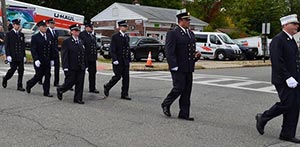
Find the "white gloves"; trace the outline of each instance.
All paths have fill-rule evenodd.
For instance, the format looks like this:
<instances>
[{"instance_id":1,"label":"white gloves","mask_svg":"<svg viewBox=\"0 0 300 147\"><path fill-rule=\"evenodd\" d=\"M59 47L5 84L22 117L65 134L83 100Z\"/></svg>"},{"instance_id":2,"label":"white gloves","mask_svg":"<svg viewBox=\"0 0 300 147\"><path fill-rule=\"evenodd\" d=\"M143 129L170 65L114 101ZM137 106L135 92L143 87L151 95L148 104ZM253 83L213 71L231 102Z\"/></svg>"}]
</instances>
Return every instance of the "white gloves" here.
<instances>
[{"instance_id":1,"label":"white gloves","mask_svg":"<svg viewBox=\"0 0 300 147\"><path fill-rule=\"evenodd\" d=\"M287 79L286 82L289 88L293 88L297 87L298 83L293 77L291 77Z\"/></svg>"},{"instance_id":2,"label":"white gloves","mask_svg":"<svg viewBox=\"0 0 300 147\"><path fill-rule=\"evenodd\" d=\"M11 56L7 56L7 58L6 58L8 62L12 62L12 60Z\"/></svg>"},{"instance_id":3,"label":"white gloves","mask_svg":"<svg viewBox=\"0 0 300 147\"><path fill-rule=\"evenodd\" d=\"M54 66L54 60L51 60L50 62L51 66Z\"/></svg>"},{"instance_id":4,"label":"white gloves","mask_svg":"<svg viewBox=\"0 0 300 147\"><path fill-rule=\"evenodd\" d=\"M41 64L39 60L37 60L34 62L36 67L40 67Z\"/></svg>"},{"instance_id":5,"label":"white gloves","mask_svg":"<svg viewBox=\"0 0 300 147\"><path fill-rule=\"evenodd\" d=\"M25 56L24 59L24 63L27 61Z\"/></svg>"},{"instance_id":6,"label":"white gloves","mask_svg":"<svg viewBox=\"0 0 300 147\"><path fill-rule=\"evenodd\" d=\"M177 71L178 69L178 67L173 67L175 68L171 68L171 71Z\"/></svg>"},{"instance_id":7,"label":"white gloves","mask_svg":"<svg viewBox=\"0 0 300 147\"><path fill-rule=\"evenodd\" d=\"M63 71L68 71L68 68L64 68Z\"/></svg>"},{"instance_id":8,"label":"white gloves","mask_svg":"<svg viewBox=\"0 0 300 147\"><path fill-rule=\"evenodd\" d=\"M118 60L114 61L113 62L114 65L118 65L120 63L117 61Z\"/></svg>"}]
</instances>

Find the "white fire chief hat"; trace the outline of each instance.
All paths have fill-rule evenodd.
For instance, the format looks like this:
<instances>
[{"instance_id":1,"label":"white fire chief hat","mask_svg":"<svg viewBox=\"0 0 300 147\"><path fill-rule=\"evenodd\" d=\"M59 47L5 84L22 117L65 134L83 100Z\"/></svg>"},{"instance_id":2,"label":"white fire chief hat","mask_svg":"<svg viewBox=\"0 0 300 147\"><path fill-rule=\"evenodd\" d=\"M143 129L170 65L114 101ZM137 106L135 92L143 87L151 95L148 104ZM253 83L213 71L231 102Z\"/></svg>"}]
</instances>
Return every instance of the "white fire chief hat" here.
<instances>
[{"instance_id":1,"label":"white fire chief hat","mask_svg":"<svg viewBox=\"0 0 300 147\"><path fill-rule=\"evenodd\" d=\"M297 18L297 14L290 14L292 15L288 15L280 18L281 24L282 25L284 25L290 23L298 23L299 25L299 22Z\"/></svg>"}]
</instances>

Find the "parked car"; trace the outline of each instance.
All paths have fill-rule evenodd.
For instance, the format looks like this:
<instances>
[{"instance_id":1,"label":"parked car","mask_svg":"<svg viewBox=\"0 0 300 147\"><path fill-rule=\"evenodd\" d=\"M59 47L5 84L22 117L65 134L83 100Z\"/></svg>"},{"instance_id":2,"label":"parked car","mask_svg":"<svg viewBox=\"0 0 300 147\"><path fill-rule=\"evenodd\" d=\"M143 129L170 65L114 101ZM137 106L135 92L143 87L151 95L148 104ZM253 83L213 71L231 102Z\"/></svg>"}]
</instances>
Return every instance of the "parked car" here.
<instances>
[{"instance_id":1,"label":"parked car","mask_svg":"<svg viewBox=\"0 0 300 147\"><path fill-rule=\"evenodd\" d=\"M97 47L100 53L100 55L102 55L105 59L109 59L111 58L110 51L110 44L111 40L110 37L97 34L96 35L97 43Z\"/></svg>"},{"instance_id":2,"label":"parked car","mask_svg":"<svg viewBox=\"0 0 300 147\"><path fill-rule=\"evenodd\" d=\"M71 36L69 30L59 29L55 29L58 34L58 48L61 49L63 41Z\"/></svg>"},{"instance_id":3,"label":"parked car","mask_svg":"<svg viewBox=\"0 0 300 147\"><path fill-rule=\"evenodd\" d=\"M252 60L257 56L258 52L258 48L256 47L244 46L243 43L239 42L241 41L234 40L234 41L239 47L242 52L240 59L241 60Z\"/></svg>"},{"instance_id":4,"label":"parked car","mask_svg":"<svg viewBox=\"0 0 300 147\"><path fill-rule=\"evenodd\" d=\"M70 37L70 32L68 30L60 29L55 29L58 34L58 47L60 50L63 42L63 41L69 37ZM28 48L30 48L31 44L31 36L39 32L39 30L36 30L32 33L27 33L25 34L24 32L25 36L25 46ZM23 33L23 28L22 31Z\"/></svg>"},{"instance_id":5,"label":"parked car","mask_svg":"<svg viewBox=\"0 0 300 147\"><path fill-rule=\"evenodd\" d=\"M147 59L149 52L150 51L151 51L152 59L154 59L159 62L161 62L164 60L165 56L165 48L163 44L159 41L154 38L148 37L137 36L134 36L130 37L129 46L130 44L130 51L131 61L138 61L141 59Z\"/></svg>"}]
</instances>

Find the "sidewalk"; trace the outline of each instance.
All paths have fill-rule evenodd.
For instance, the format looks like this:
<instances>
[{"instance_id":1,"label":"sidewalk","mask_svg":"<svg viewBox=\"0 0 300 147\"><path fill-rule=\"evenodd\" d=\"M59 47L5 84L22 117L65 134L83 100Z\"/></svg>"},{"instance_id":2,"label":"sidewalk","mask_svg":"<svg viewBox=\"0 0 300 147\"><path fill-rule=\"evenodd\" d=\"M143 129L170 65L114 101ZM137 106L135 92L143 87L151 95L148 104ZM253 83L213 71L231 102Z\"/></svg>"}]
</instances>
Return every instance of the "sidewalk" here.
<instances>
[{"instance_id":1,"label":"sidewalk","mask_svg":"<svg viewBox=\"0 0 300 147\"><path fill-rule=\"evenodd\" d=\"M196 69L211 69L228 68L232 68L251 67L266 66L270 66L271 64L270 60L266 60L264 64L263 60L239 61L225 61L205 60L201 60L197 62L195 66ZM137 71L164 71L168 70L168 65L166 62L160 63L162 62L153 62L153 68L147 67L145 67L146 61L144 62L132 62L130 66L130 70ZM111 63L99 62L97 64L97 70L112 70L112 65Z\"/></svg>"}]
</instances>

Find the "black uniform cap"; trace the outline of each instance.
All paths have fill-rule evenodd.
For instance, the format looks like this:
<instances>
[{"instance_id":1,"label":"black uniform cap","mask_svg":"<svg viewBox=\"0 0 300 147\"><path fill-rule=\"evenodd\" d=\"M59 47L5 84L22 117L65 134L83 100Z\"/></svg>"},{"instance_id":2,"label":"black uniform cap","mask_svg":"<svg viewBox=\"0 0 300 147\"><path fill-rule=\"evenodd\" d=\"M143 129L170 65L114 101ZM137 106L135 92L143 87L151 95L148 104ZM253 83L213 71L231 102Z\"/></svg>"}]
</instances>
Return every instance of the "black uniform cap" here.
<instances>
[{"instance_id":1,"label":"black uniform cap","mask_svg":"<svg viewBox=\"0 0 300 147\"><path fill-rule=\"evenodd\" d=\"M86 26L84 27L88 27L93 28L93 23L91 22L86 22L84 25Z\"/></svg>"},{"instance_id":2,"label":"black uniform cap","mask_svg":"<svg viewBox=\"0 0 300 147\"><path fill-rule=\"evenodd\" d=\"M190 20L190 13L189 12L186 12L178 14L175 16L179 19L186 19Z\"/></svg>"},{"instance_id":3,"label":"black uniform cap","mask_svg":"<svg viewBox=\"0 0 300 147\"><path fill-rule=\"evenodd\" d=\"M120 26L124 26L127 27L128 25L126 20L120 20L122 21L118 21L118 25Z\"/></svg>"},{"instance_id":4,"label":"black uniform cap","mask_svg":"<svg viewBox=\"0 0 300 147\"><path fill-rule=\"evenodd\" d=\"M13 22L11 23L15 24L20 25L21 20L19 19L15 19L11 21Z\"/></svg>"},{"instance_id":5,"label":"black uniform cap","mask_svg":"<svg viewBox=\"0 0 300 147\"><path fill-rule=\"evenodd\" d=\"M42 20L38 22L37 25L38 27L43 26L47 26L46 21L47 20Z\"/></svg>"},{"instance_id":6,"label":"black uniform cap","mask_svg":"<svg viewBox=\"0 0 300 147\"><path fill-rule=\"evenodd\" d=\"M80 31L80 25L78 24L74 24L69 27L69 28L71 31L74 30Z\"/></svg>"},{"instance_id":7,"label":"black uniform cap","mask_svg":"<svg viewBox=\"0 0 300 147\"><path fill-rule=\"evenodd\" d=\"M55 20L52 18L50 19L48 19L47 22L50 23L55 24Z\"/></svg>"}]
</instances>

